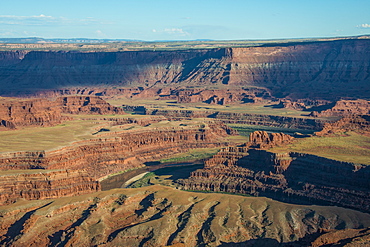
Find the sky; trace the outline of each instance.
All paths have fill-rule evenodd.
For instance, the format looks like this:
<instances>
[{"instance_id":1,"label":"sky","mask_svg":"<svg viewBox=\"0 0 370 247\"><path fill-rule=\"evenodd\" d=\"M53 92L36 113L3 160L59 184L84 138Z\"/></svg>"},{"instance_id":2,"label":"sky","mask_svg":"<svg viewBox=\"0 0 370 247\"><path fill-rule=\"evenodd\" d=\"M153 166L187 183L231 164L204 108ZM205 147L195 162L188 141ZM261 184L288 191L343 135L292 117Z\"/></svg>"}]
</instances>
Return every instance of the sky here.
<instances>
[{"instance_id":1,"label":"sky","mask_svg":"<svg viewBox=\"0 0 370 247\"><path fill-rule=\"evenodd\" d=\"M158 40L194 40L201 39L224 40L275 39L351 36L370 34L370 0L129 0L27 0L0 0L0 38L36 37L47 38L76 38L127 39L151 41Z\"/></svg>"}]
</instances>

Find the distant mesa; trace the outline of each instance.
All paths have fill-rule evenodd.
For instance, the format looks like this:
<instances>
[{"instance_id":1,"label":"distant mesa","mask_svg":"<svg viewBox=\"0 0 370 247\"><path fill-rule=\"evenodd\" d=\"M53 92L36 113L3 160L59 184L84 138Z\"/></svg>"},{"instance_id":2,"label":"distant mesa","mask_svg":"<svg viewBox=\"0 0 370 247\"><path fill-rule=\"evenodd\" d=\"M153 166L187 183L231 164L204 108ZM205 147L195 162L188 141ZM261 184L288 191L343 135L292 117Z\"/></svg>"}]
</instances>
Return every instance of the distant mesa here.
<instances>
[{"instance_id":1,"label":"distant mesa","mask_svg":"<svg viewBox=\"0 0 370 247\"><path fill-rule=\"evenodd\" d=\"M0 91L1 95L33 95L41 92L77 88L142 88L140 95L150 88L212 88L229 89L241 88L245 91L234 97L247 102L266 97L297 99L338 100L342 98L369 99L369 72L367 68L370 61L370 39L344 39L324 42L290 43L265 47L225 48L185 50L139 51L108 52L86 51L38 51L21 50L17 51L0 51L0 76L1 84ZM216 92L214 98L202 96L195 93L189 97L191 101L200 99L218 104L235 100L231 94ZM261 94L255 94L259 89Z\"/></svg>"}]
</instances>

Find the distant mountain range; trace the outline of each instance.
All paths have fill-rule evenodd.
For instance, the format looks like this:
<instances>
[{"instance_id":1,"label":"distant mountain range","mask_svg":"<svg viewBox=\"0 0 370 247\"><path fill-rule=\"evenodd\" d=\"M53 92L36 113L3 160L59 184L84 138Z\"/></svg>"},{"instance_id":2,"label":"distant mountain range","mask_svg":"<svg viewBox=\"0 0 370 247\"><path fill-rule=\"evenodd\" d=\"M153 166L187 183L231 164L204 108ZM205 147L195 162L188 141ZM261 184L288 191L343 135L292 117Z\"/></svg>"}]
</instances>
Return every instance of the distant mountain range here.
<instances>
[{"instance_id":1,"label":"distant mountain range","mask_svg":"<svg viewBox=\"0 0 370 247\"><path fill-rule=\"evenodd\" d=\"M126 42L146 42L150 43L151 42L192 42L196 41L197 42L228 42L227 40L219 41L208 39L186 40L181 41L175 40L161 40L149 41L130 39L100 39L78 38L56 38L48 39L36 37L28 37L24 38L0 38L0 43L21 44L54 43L103 43ZM273 41L277 42L281 41L285 42L289 40L292 41L296 40L305 41L317 41L343 39L370 39L370 35L362 35L360 36L344 37L310 38L285 39L258 40L260 41ZM245 41L249 41L254 42L259 41L257 40L243 40ZM237 40L238 43L244 41L242 40ZM236 40L228 40L231 42L235 42Z\"/></svg>"},{"instance_id":2,"label":"distant mountain range","mask_svg":"<svg viewBox=\"0 0 370 247\"><path fill-rule=\"evenodd\" d=\"M0 43L52 43L99 43L120 42L143 42L139 40L121 39L95 39L81 38L61 39L47 39L35 37L29 37L27 38L0 38Z\"/></svg>"}]
</instances>

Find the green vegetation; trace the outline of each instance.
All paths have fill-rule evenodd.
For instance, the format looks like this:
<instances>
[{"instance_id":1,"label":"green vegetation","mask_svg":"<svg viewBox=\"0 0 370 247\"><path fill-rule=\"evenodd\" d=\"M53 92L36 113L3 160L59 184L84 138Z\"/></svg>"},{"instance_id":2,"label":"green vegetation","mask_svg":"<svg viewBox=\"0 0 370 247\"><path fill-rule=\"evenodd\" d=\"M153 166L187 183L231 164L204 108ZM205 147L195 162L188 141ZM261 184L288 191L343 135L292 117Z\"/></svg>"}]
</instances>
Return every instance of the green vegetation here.
<instances>
[{"instance_id":1,"label":"green vegetation","mask_svg":"<svg viewBox=\"0 0 370 247\"><path fill-rule=\"evenodd\" d=\"M203 148L201 149L192 149L185 153L177 154L169 158L163 159L159 161L162 163L176 163L194 161L199 160L206 159L211 157L218 152L219 148Z\"/></svg>"},{"instance_id":2,"label":"green vegetation","mask_svg":"<svg viewBox=\"0 0 370 247\"><path fill-rule=\"evenodd\" d=\"M93 127L97 125L93 120L74 120L70 121L67 121L59 125L51 127L37 127L8 131L0 131L0 139L3 140L0 144L0 152L28 151L47 150L53 149L67 145L74 141L89 139L93 138L92 133L96 132Z\"/></svg>"},{"instance_id":3,"label":"green vegetation","mask_svg":"<svg viewBox=\"0 0 370 247\"><path fill-rule=\"evenodd\" d=\"M177 179L188 178L191 172L203 167L203 164L197 164L193 165L178 165L167 167L161 168L152 172L147 173L141 178L129 185L128 188L136 188L143 187L151 185L160 185L172 187L177 187L178 185L176 182Z\"/></svg>"},{"instance_id":4,"label":"green vegetation","mask_svg":"<svg viewBox=\"0 0 370 247\"><path fill-rule=\"evenodd\" d=\"M155 177L157 175L153 172L148 172L150 173L145 174L142 178L134 182L127 187L130 188L138 188L147 186L152 185L154 184L150 182L151 178Z\"/></svg>"},{"instance_id":5,"label":"green vegetation","mask_svg":"<svg viewBox=\"0 0 370 247\"><path fill-rule=\"evenodd\" d=\"M321 137L317 136L307 138L297 139L291 144L285 147L276 147L268 150L274 152L298 152L311 154L327 158L341 161L357 163L370 165L370 137L353 132L344 133L328 136Z\"/></svg>"},{"instance_id":6,"label":"green vegetation","mask_svg":"<svg viewBox=\"0 0 370 247\"><path fill-rule=\"evenodd\" d=\"M236 130L237 130L240 135L247 136L249 137L250 133L254 132L255 131L265 131L274 133L278 133L281 132L287 134L293 134L297 132L303 134L312 134L315 132L311 130L298 129L284 128L283 128L264 126L253 125L241 124L228 124L228 126Z\"/></svg>"},{"instance_id":7,"label":"green vegetation","mask_svg":"<svg viewBox=\"0 0 370 247\"><path fill-rule=\"evenodd\" d=\"M159 100L153 96L153 98L137 99L134 100L123 97L119 98L109 99L106 101L113 105L140 105L144 106L148 109L161 110L188 110L197 112L202 111L208 111L238 113L256 114L265 115L271 115L292 117L309 118L311 117L305 116L309 113L306 111L301 111L292 109L278 108L274 108L272 104L267 104L263 103L259 104L241 104L219 105L209 104L200 102L194 103L183 103L179 104L173 101ZM222 89L223 86L220 86L216 89Z\"/></svg>"}]
</instances>

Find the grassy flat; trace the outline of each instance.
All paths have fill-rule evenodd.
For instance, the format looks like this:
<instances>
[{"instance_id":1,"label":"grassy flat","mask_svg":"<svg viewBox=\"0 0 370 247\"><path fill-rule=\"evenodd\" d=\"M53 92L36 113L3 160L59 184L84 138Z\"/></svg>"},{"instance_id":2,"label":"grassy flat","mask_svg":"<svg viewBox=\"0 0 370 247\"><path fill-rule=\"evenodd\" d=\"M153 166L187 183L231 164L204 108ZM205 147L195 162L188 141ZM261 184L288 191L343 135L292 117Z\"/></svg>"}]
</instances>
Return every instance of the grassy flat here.
<instances>
[{"instance_id":1,"label":"grassy flat","mask_svg":"<svg viewBox=\"0 0 370 247\"><path fill-rule=\"evenodd\" d=\"M354 132L346 132L346 133L329 136L322 137L316 136L307 138L297 139L291 144L285 147L276 147L269 150L270 151L279 153L280 152L298 152L311 154L331 159L348 162L358 163L363 164L370 165L370 137L368 136L358 134Z\"/></svg>"},{"instance_id":2,"label":"grassy flat","mask_svg":"<svg viewBox=\"0 0 370 247\"><path fill-rule=\"evenodd\" d=\"M170 163L187 162L191 161L204 159L212 157L215 154L219 151L219 148L202 148L198 149L192 149L187 152L174 155L174 156L164 159L160 160L161 163Z\"/></svg>"},{"instance_id":3,"label":"grassy flat","mask_svg":"<svg viewBox=\"0 0 370 247\"><path fill-rule=\"evenodd\" d=\"M235 104L223 105L209 104L200 102L194 103L176 103L175 100L159 100L155 98L135 99L130 99L123 97L117 98L110 98L104 99L109 103L116 106L125 105L135 105L144 106L149 109L160 110L186 110L198 112L203 111L214 111L232 113L252 114L263 115L269 115L290 117L309 118L313 117L306 116L311 112L284 108L276 108L272 107L277 103L244 104ZM320 118L323 119L336 119L334 118Z\"/></svg>"},{"instance_id":4,"label":"grassy flat","mask_svg":"<svg viewBox=\"0 0 370 247\"><path fill-rule=\"evenodd\" d=\"M92 133L94 133L94 127L98 125L92 120L74 120L68 121L53 127L37 127L8 131L0 131L0 152L28 151L47 150L56 148L67 145L74 141L93 138Z\"/></svg>"},{"instance_id":5,"label":"grassy flat","mask_svg":"<svg viewBox=\"0 0 370 247\"><path fill-rule=\"evenodd\" d=\"M131 124L116 125L112 126L112 122L108 121L112 118L137 118L141 119L150 118L152 119L158 116L132 115L79 115L77 116L73 116L74 120L66 121L58 125L50 127L29 127L21 129L8 131L0 131L0 152L34 151L51 150L70 145L73 142L83 140L108 137L112 137L116 134L124 132L130 133L147 132L154 128L154 130L171 128L178 129L192 129L202 127L207 128L206 124L203 123L204 119L177 121L163 121L155 122L146 126L141 126L135 123Z\"/></svg>"},{"instance_id":6,"label":"grassy flat","mask_svg":"<svg viewBox=\"0 0 370 247\"><path fill-rule=\"evenodd\" d=\"M10 176L24 174L34 174L41 173L45 174L46 173L50 173L58 171L63 171L59 169L44 170L46 169L30 169L28 170L0 170L0 177L3 176Z\"/></svg>"}]
</instances>

